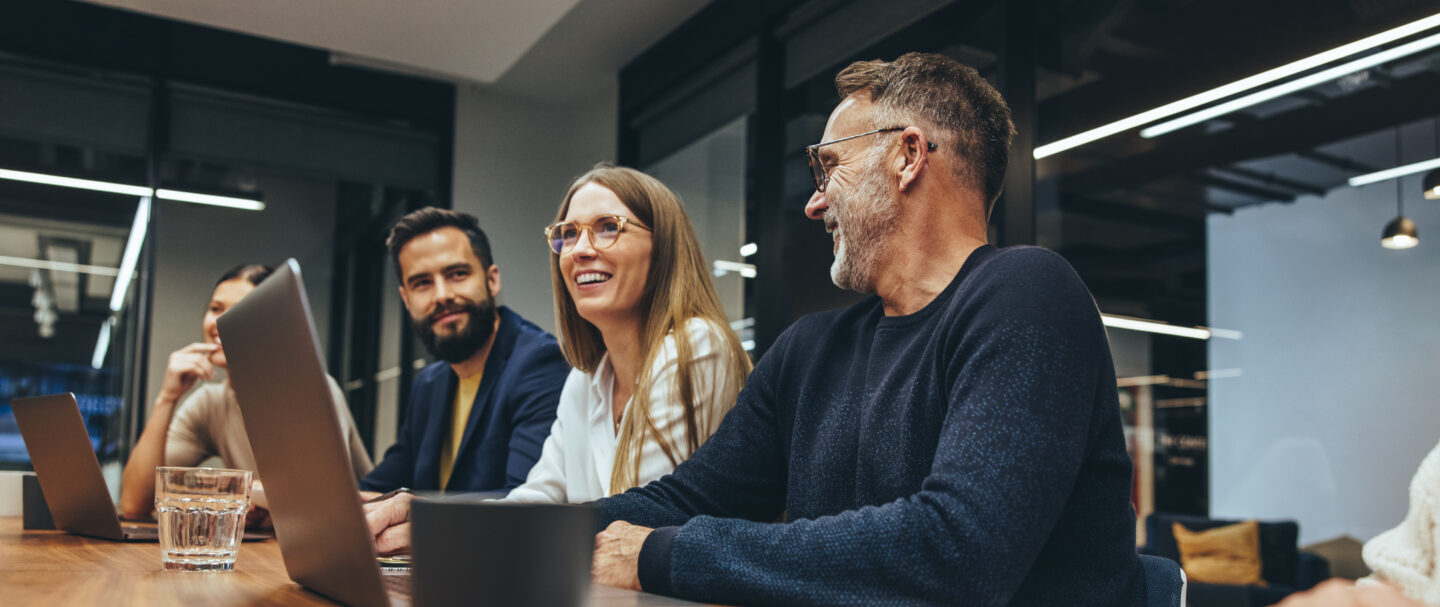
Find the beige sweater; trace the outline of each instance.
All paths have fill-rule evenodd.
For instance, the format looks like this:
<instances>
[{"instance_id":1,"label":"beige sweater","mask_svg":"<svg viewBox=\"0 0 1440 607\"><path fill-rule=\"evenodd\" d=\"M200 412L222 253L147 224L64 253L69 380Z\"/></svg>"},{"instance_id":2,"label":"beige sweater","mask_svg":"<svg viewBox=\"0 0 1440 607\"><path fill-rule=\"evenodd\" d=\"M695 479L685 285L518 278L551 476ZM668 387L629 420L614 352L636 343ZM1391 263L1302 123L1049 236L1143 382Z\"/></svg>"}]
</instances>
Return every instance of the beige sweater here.
<instances>
[{"instance_id":1,"label":"beige sweater","mask_svg":"<svg viewBox=\"0 0 1440 607\"><path fill-rule=\"evenodd\" d=\"M1394 586L1407 596L1430 605L1440 605L1440 572L1437 568L1437 556L1440 552L1440 537L1436 528L1440 518L1440 444L1423 460L1410 485L1409 491L1410 503L1407 515L1400 525L1377 536L1364 545L1363 558L1374 573L1360 583L1384 582Z\"/></svg>"},{"instance_id":2,"label":"beige sweater","mask_svg":"<svg viewBox=\"0 0 1440 607\"><path fill-rule=\"evenodd\" d=\"M211 456L218 456L226 467L257 471L255 459L234 392L227 383L206 383L194 390L180 402L171 420L166 441L164 461L166 466L195 466ZM345 434L352 466L357 478L362 477L374 467L345 404L343 393L333 379L328 378L340 425Z\"/></svg>"}]
</instances>

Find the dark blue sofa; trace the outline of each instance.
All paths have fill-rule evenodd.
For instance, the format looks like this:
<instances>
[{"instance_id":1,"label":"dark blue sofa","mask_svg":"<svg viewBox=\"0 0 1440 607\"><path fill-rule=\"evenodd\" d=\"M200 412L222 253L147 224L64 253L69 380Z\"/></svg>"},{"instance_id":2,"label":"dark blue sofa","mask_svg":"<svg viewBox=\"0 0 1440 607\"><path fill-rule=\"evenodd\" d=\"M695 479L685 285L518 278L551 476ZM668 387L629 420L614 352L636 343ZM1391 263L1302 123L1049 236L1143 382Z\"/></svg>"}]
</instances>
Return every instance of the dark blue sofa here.
<instances>
[{"instance_id":1,"label":"dark blue sofa","mask_svg":"<svg viewBox=\"0 0 1440 607\"><path fill-rule=\"evenodd\" d=\"M1259 527L1262 576L1269 586L1237 586L1201 583L1188 580L1187 603L1188 607L1257 607L1273 605L1292 593L1308 589L1329 577L1329 565L1322 557L1298 552L1298 524L1292 521L1261 522ZM1201 517L1156 512L1146 518L1146 544L1139 552L1171 559L1177 562L1181 561L1171 524L1176 521L1195 532L1240 522L1235 520L1218 520Z\"/></svg>"}]
</instances>

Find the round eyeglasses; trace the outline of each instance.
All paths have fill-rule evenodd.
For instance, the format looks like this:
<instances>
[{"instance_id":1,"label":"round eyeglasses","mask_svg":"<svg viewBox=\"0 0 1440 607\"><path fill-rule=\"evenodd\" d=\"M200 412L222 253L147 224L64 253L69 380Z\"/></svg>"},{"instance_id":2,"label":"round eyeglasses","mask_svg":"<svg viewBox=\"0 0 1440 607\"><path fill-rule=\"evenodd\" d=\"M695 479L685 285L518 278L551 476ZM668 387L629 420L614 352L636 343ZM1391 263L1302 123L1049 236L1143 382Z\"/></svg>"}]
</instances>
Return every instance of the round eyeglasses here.
<instances>
[{"instance_id":1,"label":"round eyeglasses","mask_svg":"<svg viewBox=\"0 0 1440 607\"><path fill-rule=\"evenodd\" d=\"M576 245L582 232L590 231L591 246L597 249L610 248L618 239L620 234L632 228L650 231L648 228L626 217L617 215L599 216L590 222L564 221L545 227L545 234L551 252L558 255L570 250Z\"/></svg>"}]
</instances>

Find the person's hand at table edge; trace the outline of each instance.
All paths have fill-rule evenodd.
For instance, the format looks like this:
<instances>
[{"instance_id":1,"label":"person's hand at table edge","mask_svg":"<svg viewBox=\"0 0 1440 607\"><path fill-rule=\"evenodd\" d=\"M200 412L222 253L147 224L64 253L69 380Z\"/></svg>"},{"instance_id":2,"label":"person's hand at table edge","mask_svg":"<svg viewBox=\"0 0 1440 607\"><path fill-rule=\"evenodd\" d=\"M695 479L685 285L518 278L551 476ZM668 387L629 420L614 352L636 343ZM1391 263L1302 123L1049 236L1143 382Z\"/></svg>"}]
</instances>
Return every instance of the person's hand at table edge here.
<instances>
[{"instance_id":1,"label":"person's hand at table edge","mask_svg":"<svg viewBox=\"0 0 1440 607\"><path fill-rule=\"evenodd\" d=\"M251 530L268 531L273 529L273 523L268 509L253 504L248 510L245 517L245 530Z\"/></svg>"},{"instance_id":2,"label":"person's hand at table edge","mask_svg":"<svg viewBox=\"0 0 1440 607\"><path fill-rule=\"evenodd\" d=\"M377 552L383 556L407 553L410 547L410 517L413 494L406 492L399 492L387 498L363 504L367 524L375 541Z\"/></svg>"},{"instance_id":3,"label":"person's hand at table edge","mask_svg":"<svg viewBox=\"0 0 1440 607\"><path fill-rule=\"evenodd\" d=\"M245 529L252 530L268 531L273 530L273 525L268 508L268 503L263 484L260 480L253 480L251 487L251 500L245 518Z\"/></svg>"},{"instance_id":4,"label":"person's hand at table edge","mask_svg":"<svg viewBox=\"0 0 1440 607\"><path fill-rule=\"evenodd\" d=\"M638 565L639 555L645 541L653 529L629 524L623 521L615 521L604 530L597 534L592 563L592 581L600 584L638 591L642 590L638 576Z\"/></svg>"}]
</instances>

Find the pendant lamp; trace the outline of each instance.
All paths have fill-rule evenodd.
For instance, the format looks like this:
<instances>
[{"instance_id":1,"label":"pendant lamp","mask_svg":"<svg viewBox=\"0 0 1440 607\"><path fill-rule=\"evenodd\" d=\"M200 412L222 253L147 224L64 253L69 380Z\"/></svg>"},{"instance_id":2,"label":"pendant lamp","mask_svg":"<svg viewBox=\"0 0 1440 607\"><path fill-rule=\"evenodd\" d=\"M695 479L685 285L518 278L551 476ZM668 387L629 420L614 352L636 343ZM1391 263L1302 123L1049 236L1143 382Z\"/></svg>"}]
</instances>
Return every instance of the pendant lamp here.
<instances>
[{"instance_id":1,"label":"pendant lamp","mask_svg":"<svg viewBox=\"0 0 1440 607\"><path fill-rule=\"evenodd\" d=\"M1403 202L1402 187L1403 179L1396 179L1397 217L1386 225L1382 235L1381 243L1384 248L1397 250L1415 247L1419 242L1417 229L1415 223L1403 215ZM1396 128L1396 165L1400 165L1401 155L1401 136L1400 127Z\"/></svg>"}]
</instances>

